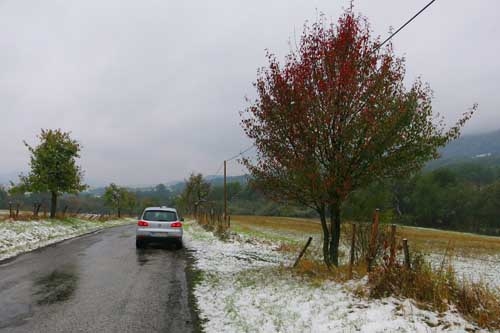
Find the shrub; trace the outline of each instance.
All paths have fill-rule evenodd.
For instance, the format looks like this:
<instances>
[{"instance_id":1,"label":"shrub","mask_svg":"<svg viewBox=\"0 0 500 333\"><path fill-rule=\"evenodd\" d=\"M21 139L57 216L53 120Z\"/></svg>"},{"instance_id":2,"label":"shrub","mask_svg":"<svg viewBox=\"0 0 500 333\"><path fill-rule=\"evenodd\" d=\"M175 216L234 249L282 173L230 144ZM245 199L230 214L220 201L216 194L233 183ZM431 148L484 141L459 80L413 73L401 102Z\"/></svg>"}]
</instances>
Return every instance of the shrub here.
<instances>
[{"instance_id":1,"label":"shrub","mask_svg":"<svg viewBox=\"0 0 500 333\"><path fill-rule=\"evenodd\" d=\"M355 263L359 264L365 261L369 253L371 230L371 224L367 223L357 223L356 226L355 255ZM387 248L390 238L390 232L386 225L380 225L378 231L374 261L380 261L384 254L384 252ZM342 226L344 227L343 232L346 236L342 238L344 247L350 249L351 245L352 229L352 224Z\"/></svg>"},{"instance_id":2,"label":"shrub","mask_svg":"<svg viewBox=\"0 0 500 333\"><path fill-rule=\"evenodd\" d=\"M415 253L410 270L399 263L392 266L383 265L375 269L369 276L370 297L378 298L393 295L414 299L420 307L441 312L448 310L450 305L454 305L459 312L467 318L475 322L483 328L500 329L500 295L498 290L491 289L485 284L481 282L473 283L457 279L455 272L450 262L444 260L440 267L434 269L421 253Z\"/></svg>"}]
</instances>

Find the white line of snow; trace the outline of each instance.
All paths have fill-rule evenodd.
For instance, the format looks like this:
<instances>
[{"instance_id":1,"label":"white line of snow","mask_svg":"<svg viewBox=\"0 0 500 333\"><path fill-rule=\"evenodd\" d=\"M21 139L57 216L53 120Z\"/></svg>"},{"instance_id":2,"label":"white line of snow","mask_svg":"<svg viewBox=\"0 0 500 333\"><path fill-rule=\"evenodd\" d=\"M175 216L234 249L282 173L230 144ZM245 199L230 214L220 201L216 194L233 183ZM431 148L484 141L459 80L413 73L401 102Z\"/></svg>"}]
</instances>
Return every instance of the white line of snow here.
<instances>
[{"instance_id":1,"label":"white line of snow","mask_svg":"<svg viewBox=\"0 0 500 333\"><path fill-rule=\"evenodd\" d=\"M55 220L51 221L46 220L34 221L6 221L0 222L0 261L17 255L26 252L57 242L87 233L105 228L120 225L129 224L134 220L128 219L124 219L102 222L77 219L70 219L66 221Z\"/></svg>"}]
</instances>

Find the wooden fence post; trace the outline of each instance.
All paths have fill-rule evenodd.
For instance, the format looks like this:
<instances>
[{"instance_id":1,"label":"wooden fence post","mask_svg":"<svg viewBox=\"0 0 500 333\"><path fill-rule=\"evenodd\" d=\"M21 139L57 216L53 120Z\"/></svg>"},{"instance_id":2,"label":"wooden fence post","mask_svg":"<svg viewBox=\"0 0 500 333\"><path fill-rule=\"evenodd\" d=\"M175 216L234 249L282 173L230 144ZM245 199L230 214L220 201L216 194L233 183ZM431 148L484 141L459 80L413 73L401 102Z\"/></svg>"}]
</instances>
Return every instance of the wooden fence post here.
<instances>
[{"instance_id":1,"label":"wooden fence post","mask_svg":"<svg viewBox=\"0 0 500 333\"><path fill-rule=\"evenodd\" d=\"M379 222L379 214L380 210L381 209L377 208L374 213L371 229L371 235L369 247L369 251L367 261L367 268L368 272L371 272L374 259L375 259L377 247L378 230Z\"/></svg>"},{"instance_id":2,"label":"wooden fence post","mask_svg":"<svg viewBox=\"0 0 500 333\"><path fill-rule=\"evenodd\" d=\"M12 218L13 217L12 202L9 202L9 218Z\"/></svg>"},{"instance_id":3,"label":"wooden fence post","mask_svg":"<svg viewBox=\"0 0 500 333\"><path fill-rule=\"evenodd\" d=\"M404 256L405 264L406 268L411 269L410 255L409 252L408 241L407 239L403 239L403 244Z\"/></svg>"},{"instance_id":4,"label":"wooden fence post","mask_svg":"<svg viewBox=\"0 0 500 333\"><path fill-rule=\"evenodd\" d=\"M355 251L356 231L356 224L353 223L352 226L352 232L351 245L350 254L349 273L349 279L352 279L353 273L353 268L355 256Z\"/></svg>"},{"instance_id":5,"label":"wooden fence post","mask_svg":"<svg viewBox=\"0 0 500 333\"><path fill-rule=\"evenodd\" d=\"M389 265L392 266L394 265L396 252L396 225L394 224L391 225L390 244L390 254Z\"/></svg>"},{"instance_id":6,"label":"wooden fence post","mask_svg":"<svg viewBox=\"0 0 500 333\"><path fill-rule=\"evenodd\" d=\"M300 260L304 254L311 242L312 241L312 237L309 237L309 238L306 244L300 253L295 262L293 266L295 268L298 264Z\"/></svg>"}]
</instances>

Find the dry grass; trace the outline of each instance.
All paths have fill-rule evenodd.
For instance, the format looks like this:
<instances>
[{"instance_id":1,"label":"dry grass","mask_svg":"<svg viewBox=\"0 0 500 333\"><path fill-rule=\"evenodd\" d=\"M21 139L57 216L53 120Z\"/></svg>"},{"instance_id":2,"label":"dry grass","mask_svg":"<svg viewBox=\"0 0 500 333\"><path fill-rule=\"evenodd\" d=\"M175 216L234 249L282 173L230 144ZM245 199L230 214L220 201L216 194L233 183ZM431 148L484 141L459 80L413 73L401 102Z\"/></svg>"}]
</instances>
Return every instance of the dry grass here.
<instances>
[{"instance_id":1,"label":"dry grass","mask_svg":"<svg viewBox=\"0 0 500 333\"><path fill-rule=\"evenodd\" d=\"M327 280L332 280L338 282L345 282L349 280L349 266L341 266L335 269L328 269L324 263L319 261L307 258L303 258L299 263L294 269L295 273L302 276L307 276L314 283L320 284ZM366 265L363 263L353 266L353 278L360 278L367 274Z\"/></svg>"},{"instance_id":2,"label":"dry grass","mask_svg":"<svg viewBox=\"0 0 500 333\"><path fill-rule=\"evenodd\" d=\"M486 236L456 232L400 226L397 227L397 239L407 238L411 247L417 250L433 251L439 253L443 253L451 243L452 244L456 254L467 257L485 255L485 254L500 255L500 237ZM236 227L239 231L248 232L265 232L267 231L271 233L282 232L294 233L300 235L321 235L322 232L319 220L315 219L294 218L284 217L250 216L231 216L231 223L232 228ZM344 227L341 239L348 239L350 234L349 227ZM389 228L389 225L381 225L381 228Z\"/></svg>"},{"instance_id":3,"label":"dry grass","mask_svg":"<svg viewBox=\"0 0 500 333\"><path fill-rule=\"evenodd\" d=\"M362 287L356 294L372 297L382 297L394 295L413 299L422 308L442 312L453 306L466 318L487 329L500 329L500 291L481 282L477 283L468 282L464 279L458 279L451 265L451 258L455 255L477 258L486 255L500 255L500 238L448 231L398 226L397 231L397 239L408 238L412 254L412 270L408 270L400 263L390 267L383 264L370 273L368 288ZM281 234L293 234L297 240L310 235L322 236L319 220L298 218L256 216L231 216L231 229L246 232L259 236L263 235L271 238ZM295 274L308 277L311 282L320 284L326 280L344 282L348 280L349 266L344 266L329 270L319 258L314 258L309 250L294 270ZM431 253L445 253L441 266L436 268L426 261L424 255L419 254L419 249ZM278 250L290 253L298 253L304 244L293 242L282 242ZM363 259L353 267L353 278L359 278L367 275L367 269ZM341 239L350 239L351 230L348 224L344 224ZM381 225L382 232L390 226Z\"/></svg>"},{"instance_id":4,"label":"dry grass","mask_svg":"<svg viewBox=\"0 0 500 333\"><path fill-rule=\"evenodd\" d=\"M444 251L448 246L451 243L457 254L464 256L487 254L500 254L500 237L486 236L442 230L407 227L398 227L398 235L402 238L406 238L416 247L414 248L428 251L430 249L440 251Z\"/></svg>"},{"instance_id":5,"label":"dry grass","mask_svg":"<svg viewBox=\"0 0 500 333\"><path fill-rule=\"evenodd\" d=\"M17 218L10 218L8 214L6 215L0 215L0 221L6 222L25 221L29 221L50 220L48 214L41 213L37 216L34 216L32 212L22 211L24 212L20 212ZM56 219L61 220L65 220L71 218L75 218L81 220L96 221L105 222L111 220L116 220L117 218L116 216L112 216L106 215L98 216L91 218L89 218L84 215L67 214L63 216L61 213L56 214Z\"/></svg>"},{"instance_id":6,"label":"dry grass","mask_svg":"<svg viewBox=\"0 0 500 333\"><path fill-rule=\"evenodd\" d=\"M474 283L458 280L451 264L444 261L441 267L435 268L425 260L423 255L417 253L412 261L411 269L407 269L404 265L397 264L390 267L381 266L369 274L370 297L378 298L392 295L414 299L420 308L442 312L447 311L453 305L466 318L476 323L482 328L495 329L500 329L500 295L499 290L489 288L486 284L480 282Z\"/></svg>"},{"instance_id":7,"label":"dry grass","mask_svg":"<svg viewBox=\"0 0 500 333\"><path fill-rule=\"evenodd\" d=\"M457 309L467 317L477 322L479 326L492 329L500 329L500 303L499 299L500 295L500 291L491 289L486 285L482 283L472 283L464 281L458 288L456 296L456 303Z\"/></svg>"},{"instance_id":8,"label":"dry grass","mask_svg":"<svg viewBox=\"0 0 500 333\"><path fill-rule=\"evenodd\" d=\"M301 250L301 246L300 246L297 244L281 243L276 249L276 251L282 252L286 252L297 253Z\"/></svg>"},{"instance_id":9,"label":"dry grass","mask_svg":"<svg viewBox=\"0 0 500 333\"><path fill-rule=\"evenodd\" d=\"M370 288L369 292L371 297L380 297L395 295L414 299L421 308L443 311L454 305L459 312L482 327L492 329L500 329L500 291L490 288L485 283L473 283L458 279L450 264L452 255L476 258L480 258L486 255L500 255L500 238L449 231L399 226L397 230L397 239L408 238L412 254L412 270L408 270L400 264L390 268L380 266L370 277ZM291 233L303 238L309 235L321 235L321 227L318 220L297 218L250 216L233 216L231 225L239 230L257 234L270 234ZM343 266L329 271L321 261L306 254L295 270L296 273L309 278L318 284L325 280L343 282L348 279L348 266ZM434 268L422 256L417 254L420 249L428 253L447 253L440 267ZM283 242L279 250L297 254L303 245ZM363 260L353 267L353 277L361 277L366 275L366 266ZM341 239L348 240L351 233L350 224L344 223ZM390 226L381 225L382 232Z\"/></svg>"},{"instance_id":10,"label":"dry grass","mask_svg":"<svg viewBox=\"0 0 500 333\"><path fill-rule=\"evenodd\" d=\"M247 230L266 229L274 231L300 232L305 233L321 233L321 226L318 220L312 219L295 218L285 217L252 216L231 216L231 224Z\"/></svg>"},{"instance_id":11,"label":"dry grass","mask_svg":"<svg viewBox=\"0 0 500 333\"><path fill-rule=\"evenodd\" d=\"M206 230L211 232L220 239L223 240L227 239L229 236L229 227L227 223L223 221L221 216L215 216L211 217L203 213L197 220L198 224L202 226Z\"/></svg>"}]
</instances>

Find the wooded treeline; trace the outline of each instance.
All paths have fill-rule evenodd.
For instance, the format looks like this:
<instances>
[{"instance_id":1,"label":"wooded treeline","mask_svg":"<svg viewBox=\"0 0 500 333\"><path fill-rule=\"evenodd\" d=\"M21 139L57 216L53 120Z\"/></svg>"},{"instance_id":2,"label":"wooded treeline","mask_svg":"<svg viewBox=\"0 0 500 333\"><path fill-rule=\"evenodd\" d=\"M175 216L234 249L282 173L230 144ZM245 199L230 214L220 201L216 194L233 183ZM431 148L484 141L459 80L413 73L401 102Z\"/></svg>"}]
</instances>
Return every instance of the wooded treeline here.
<instances>
[{"instance_id":1,"label":"wooded treeline","mask_svg":"<svg viewBox=\"0 0 500 333\"><path fill-rule=\"evenodd\" d=\"M488 166L477 163L461 163L427 172L422 172L409 179L388 181L383 183L375 183L367 188L353 194L349 199L344 208L346 218L354 220L369 220L373 210L377 207L381 208L384 222L395 222L408 225L463 231L496 235L500 235L500 166Z\"/></svg>"},{"instance_id":2,"label":"wooded treeline","mask_svg":"<svg viewBox=\"0 0 500 333\"><path fill-rule=\"evenodd\" d=\"M61 196L58 207L58 213L65 212L69 214L80 213L87 213L117 215L119 209L121 214L135 216L139 214L145 207L167 205L173 205L173 193L168 187L163 184L159 184L154 187L141 189L136 189L117 186L120 199L118 204L114 199L112 195L106 196L106 189L111 188L111 183L109 187L83 192L78 195L65 194ZM40 205L40 214L47 210L50 204L50 197L48 193L36 193L14 194L9 193L6 189L0 186L0 209L8 209L10 201L14 209L18 203L22 211L30 211L34 209L35 205Z\"/></svg>"},{"instance_id":3,"label":"wooded treeline","mask_svg":"<svg viewBox=\"0 0 500 333\"><path fill-rule=\"evenodd\" d=\"M480 163L459 163L447 167L421 172L408 179L373 184L352 194L345 203L343 209L344 218L357 221L369 221L375 208L381 208L381 216L382 222L390 223L394 222L409 225L456 230L496 235L500 235L500 166ZM313 210L293 205L279 204L269 200L249 185L245 176L231 180L228 184L228 197L229 215L257 215L307 217L317 217ZM178 207L185 213L192 213L193 208L185 199L187 179L184 185L178 184L171 187L162 184L146 189L136 189L126 188L128 199L122 202L121 211L125 214L134 216L139 214L144 207L164 205ZM116 208L105 201L105 189L83 192L79 195L65 195L61 197L60 212L66 208L68 213L116 214ZM0 187L0 209L7 209L9 201L20 204L22 210L32 210L35 203L43 202L46 208L50 200L49 194L11 195L4 189ZM219 178L209 181L203 180L209 187L201 205L221 210L223 206L223 187Z\"/></svg>"}]
</instances>

